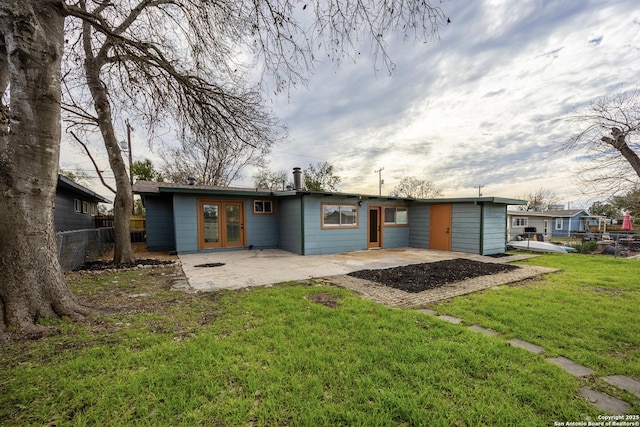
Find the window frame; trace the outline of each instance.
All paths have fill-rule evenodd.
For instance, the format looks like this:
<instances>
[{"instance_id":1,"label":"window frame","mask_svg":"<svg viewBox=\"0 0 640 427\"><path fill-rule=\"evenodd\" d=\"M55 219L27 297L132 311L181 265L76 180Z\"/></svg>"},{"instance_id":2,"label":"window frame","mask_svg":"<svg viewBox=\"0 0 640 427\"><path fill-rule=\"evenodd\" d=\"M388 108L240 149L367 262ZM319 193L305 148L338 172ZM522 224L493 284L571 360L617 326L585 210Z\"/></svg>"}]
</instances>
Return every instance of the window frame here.
<instances>
[{"instance_id":1,"label":"window frame","mask_svg":"<svg viewBox=\"0 0 640 427\"><path fill-rule=\"evenodd\" d=\"M409 227L409 207L405 205L384 205L383 208L382 223L384 227ZM406 223L397 223L397 217L398 209L404 209L406 212ZM394 210L394 222L387 222L387 210Z\"/></svg>"},{"instance_id":2,"label":"window frame","mask_svg":"<svg viewBox=\"0 0 640 427\"><path fill-rule=\"evenodd\" d=\"M564 219L562 218L556 218L555 221L555 230L562 230L563 228Z\"/></svg>"},{"instance_id":3,"label":"window frame","mask_svg":"<svg viewBox=\"0 0 640 427\"><path fill-rule=\"evenodd\" d=\"M275 205L273 200L271 199L253 199L252 202L252 211L254 215L274 215L275 213ZM271 207L270 211L264 211L264 207L265 201L269 203ZM261 203L263 207L263 211L261 212L256 210L256 203Z\"/></svg>"},{"instance_id":4,"label":"window frame","mask_svg":"<svg viewBox=\"0 0 640 427\"><path fill-rule=\"evenodd\" d=\"M82 214L82 202L80 199L74 198L74 212L77 213Z\"/></svg>"},{"instance_id":5,"label":"window frame","mask_svg":"<svg viewBox=\"0 0 640 427\"><path fill-rule=\"evenodd\" d=\"M355 229L359 228L359 208L358 204L354 203L321 203L321 229ZM325 224L325 207L329 206L338 207L338 212L342 212L340 208L345 208L354 209L355 215L355 223L351 224ZM341 213L338 218L342 218Z\"/></svg>"},{"instance_id":6,"label":"window frame","mask_svg":"<svg viewBox=\"0 0 640 427\"><path fill-rule=\"evenodd\" d=\"M514 217L512 220L512 226L515 227L528 227L528 218L526 217Z\"/></svg>"}]
</instances>

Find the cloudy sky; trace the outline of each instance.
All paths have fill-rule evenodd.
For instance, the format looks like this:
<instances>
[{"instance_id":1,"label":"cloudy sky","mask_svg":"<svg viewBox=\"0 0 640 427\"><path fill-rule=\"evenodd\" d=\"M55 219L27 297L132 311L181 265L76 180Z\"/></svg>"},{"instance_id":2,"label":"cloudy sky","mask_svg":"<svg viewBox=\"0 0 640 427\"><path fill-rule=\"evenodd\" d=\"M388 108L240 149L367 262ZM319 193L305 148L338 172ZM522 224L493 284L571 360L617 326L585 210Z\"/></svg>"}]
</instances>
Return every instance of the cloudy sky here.
<instances>
[{"instance_id":1,"label":"cloudy sky","mask_svg":"<svg viewBox=\"0 0 640 427\"><path fill-rule=\"evenodd\" d=\"M395 74L376 70L372 61L363 57L356 63L343 62L338 69L330 62L318 65L306 88L272 99L276 115L289 129L289 139L275 147L271 157L271 170L284 169L327 161L333 164L342 181L340 191L378 194L378 169L382 168L383 194L389 192L406 175L434 181L448 197L476 196L480 184L484 196L518 197L541 188L551 190L572 207L589 207L591 200L582 195L572 172L578 167L575 157L581 154L561 152L558 147L568 138L566 124L560 119L568 113L598 97L638 88L640 79L640 6L636 0L568 0L530 1L486 0L482 1L450 0L440 5L452 23L441 30L440 40L427 43L389 39L389 53L396 66ZM81 163L66 153L61 162L72 169ZM251 186L250 178L233 184ZM150 156L146 149L138 157ZM99 186L92 188L106 195ZM72 151L63 145L63 153Z\"/></svg>"}]
</instances>

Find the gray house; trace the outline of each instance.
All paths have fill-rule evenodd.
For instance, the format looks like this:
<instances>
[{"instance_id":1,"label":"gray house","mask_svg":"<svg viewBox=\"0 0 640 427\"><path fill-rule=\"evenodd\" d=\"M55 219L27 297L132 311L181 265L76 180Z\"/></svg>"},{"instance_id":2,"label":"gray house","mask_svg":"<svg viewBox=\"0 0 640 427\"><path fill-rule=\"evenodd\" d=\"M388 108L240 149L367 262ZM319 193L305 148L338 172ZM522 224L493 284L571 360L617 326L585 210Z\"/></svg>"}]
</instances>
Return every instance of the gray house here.
<instances>
[{"instance_id":1,"label":"gray house","mask_svg":"<svg viewBox=\"0 0 640 427\"><path fill-rule=\"evenodd\" d=\"M180 253L242 249L277 248L303 255L335 253L381 248L415 247L455 251L487 255L505 252L506 240L507 205L525 204L525 201L492 197L437 199L414 199L347 193L294 190L282 191L139 181L134 184L133 191L141 196L146 209L147 246L149 250L174 250Z\"/></svg>"},{"instance_id":2,"label":"gray house","mask_svg":"<svg viewBox=\"0 0 640 427\"><path fill-rule=\"evenodd\" d=\"M552 226L553 222L553 215L548 212L518 211L508 211L507 215L508 215L507 235L509 241L517 240L518 236L528 233L534 233L537 235L542 235L544 241L550 241L553 234Z\"/></svg>"},{"instance_id":3,"label":"gray house","mask_svg":"<svg viewBox=\"0 0 640 427\"><path fill-rule=\"evenodd\" d=\"M94 218L97 213L97 203L112 203L102 196L76 183L62 175L58 175L56 194L54 209L54 223L56 232L87 229L95 228L95 223Z\"/></svg>"}]
</instances>

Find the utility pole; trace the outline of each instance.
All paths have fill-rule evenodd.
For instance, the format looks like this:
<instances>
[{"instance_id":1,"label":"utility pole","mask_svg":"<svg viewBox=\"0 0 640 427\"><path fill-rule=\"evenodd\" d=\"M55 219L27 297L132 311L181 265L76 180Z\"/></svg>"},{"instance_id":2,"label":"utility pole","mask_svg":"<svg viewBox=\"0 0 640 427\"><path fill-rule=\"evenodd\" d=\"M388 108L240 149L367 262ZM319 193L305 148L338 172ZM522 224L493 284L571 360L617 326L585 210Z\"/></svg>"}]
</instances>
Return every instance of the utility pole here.
<instances>
[{"instance_id":1,"label":"utility pole","mask_svg":"<svg viewBox=\"0 0 640 427\"><path fill-rule=\"evenodd\" d=\"M378 170L374 171L374 173L378 173L379 177L379 196L381 196L381 191L382 185L384 182L381 177L381 173L383 169L384 171L384 167L382 167Z\"/></svg>"},{"instance_id":2,"label":"utility pole","mask_svg":"<svg viewBox=\"0 0 640 427\"><path fill-rule=\"evenodd\" d=\"M474 186L474 188L478 188L478 197L482 197L481 189L486 185L476 185L478 186Z\"/></svg>"},{"instance_id":3,"label":"utility pole","mask_svg":"<svg viewBox=\"0 0 640 427\"><path fill-rule=\"evenodd\" d=\"M129 175L131 188L133 185L133 178L132 163L133 165L132 157L131 134L132 128L130 124L128 119L124 122L126 123L127 135L127 148L129 160ZM134 215L135 213L135 198L132 192L132 209L131 214Z\"/></svg>"},{"instance_id":4,"label":"utility pole","mask_svg":"<svg viewBox=\"0 0 640 427\"><path fill-rule=\"evenodd\" d=\"M130 185L133 186L132 159L132 155L131 134L132 128L131 126L128 119L126 119L127 135L128 152L129 156L129 169Z\"/></svg>"}]
</instances>

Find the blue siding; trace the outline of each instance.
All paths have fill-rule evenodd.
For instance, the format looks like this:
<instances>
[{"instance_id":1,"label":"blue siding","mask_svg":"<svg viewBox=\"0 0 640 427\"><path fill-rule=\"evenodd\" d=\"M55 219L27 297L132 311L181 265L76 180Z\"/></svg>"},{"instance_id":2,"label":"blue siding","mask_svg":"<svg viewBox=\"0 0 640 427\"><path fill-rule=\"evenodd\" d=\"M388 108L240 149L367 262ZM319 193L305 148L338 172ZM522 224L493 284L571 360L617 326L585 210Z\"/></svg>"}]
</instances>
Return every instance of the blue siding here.
<instances>
[{"instance_id":1,"label":"blue siding","mask_svg":"<svg viewBox=\"0 0 640 427\"><path fill-rule=\"evenodd\" d=\"M452 206L452 228L451 247L452 251L478 254L480 251L480 245L481 227L480 223L481 211L481 206L471 203L454 203Z\"/></svg>"},{"instance_id":2,"label":"blue siding","mask_svg":"<svg viewBox=\"0 0 640 427\"><path fill-rule=\"evenodd\" d=\"M485 203L483 210L483 220L484 224L482 248L482 255L487 255L500 253L504 253L506 249L506 226L507 216L506 205L500 205L489 203Z\"/></svg>"},{"instance_id":3,"label":"blue siding","mask_svg":"<svg viewBox=\"0 0 640 427\"><path fill-rule=\"evenodd\" d=\"M197 206L196 197L187 195L175 194L173 199L174 221L176 246L176 250L180 253L189 252L194 252L198 250L197 215Z\"/></svg>"},{"instance_id":4,"label":"blue siding","mask_svg":"<svg viewBox=\"0 0 640 427\"><path fill-rule=\"evenodd\" d=\"M275 208L274 214L253 214L253 199L245 199L246 222L245 226L246 234L246 246L252 245L256 248L277 248L279 245L279 237L277 216L279 212L274 200L261 198L261 200L271 200Z\"/></svg>"},{"instance_id":5,"label":"blue siding","mask_svg":"<svg viewBox=\"0 0 640 427\"><path fill-rule=\"evenodd\" d=\"M146 212L146 231L147 237L146 241L147 247L150 251L170 250L176 250L173 211L173 198L169 195L162 195L160 196L145 196L144 200Z\"/></svg>"},{"instance_id":6,"label":"blue siding","mask_svg":"<svg viewBox=\"0 0 640 427\"><path fill-rule=\"evenodd\" d=\"M304 230L305 240L304 255L336 253L355 251L367 249L366 214L366 207L364 204L358 210L359 219L358 217L359 228L348 228L322 229L321 214L322 216L322 202L352 204L357 203L357 200L350 198L337 198L333 197L329 198L304 197Z\"/></svg>"},{"instance_id":7,"label":"blue siding","mask_svg":"<svg viewBox=\"0 0 640 427\"><path fill-rule=\"evenodd\" d=\"M280 199L276 206L276 214L278 226L279 238L279 248L298 254L302 254L302 238L301 215L301 199L298 197L291 197L293 198Z\"/></svg>"},{"instance_id":8,"label":"blue siding","mask_svg":"<svg viewBox=\"0 0 640 427\"><path fill-rule=\"evenodd\" d=\"M412 204L409 209L409 222L410 226L409 233L409 245L407 246L418 248L424 248L425 249L429 247L430 215L430 210L429 205L423 204Z\"/></svg>"},{"instance_id":9,"label":"blue siding","mask_svg":"<svg viewBox=\"0 0 640 427\"><path fill-rule=\"evenodd\" d=\"M89 229L95 229L95 218L88 213L84 213L75 212L74 201L76 199L83 201L87 201L87 199L76 193L58 187L56 191L55 203L55 207L53 211L54 223L56 232L65 231ZM96 204L93 202L89 202L90 205Z\"/></svg>"}]
</instances>

